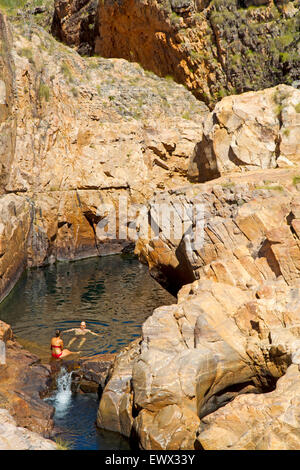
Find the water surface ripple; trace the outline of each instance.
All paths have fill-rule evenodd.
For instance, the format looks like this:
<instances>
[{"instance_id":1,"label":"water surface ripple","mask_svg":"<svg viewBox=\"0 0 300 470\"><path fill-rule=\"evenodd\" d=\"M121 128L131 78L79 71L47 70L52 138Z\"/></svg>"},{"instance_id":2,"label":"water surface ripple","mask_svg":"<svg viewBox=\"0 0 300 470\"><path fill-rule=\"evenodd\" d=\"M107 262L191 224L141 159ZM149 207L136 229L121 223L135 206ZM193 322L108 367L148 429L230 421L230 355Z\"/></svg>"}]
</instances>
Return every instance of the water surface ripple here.
<instances>
[{"instance_id":1,"label":"water surface ripple","mask_svg":"<svg viewBox=\"0 0 300 470\"><path fill-rule=\"evenodd\" d=\"M101 336L86 335L86 342L80 349L82 355L89 355L118 351L141 334L141 325L157 306L174 303L176 300L156 283L150 276L147 268L131 255L115 255L98 258L91 258L74 262L61 262L47 267L29 270L24 274L11 293L0 305L0 319L10 324L16 337L30 350L44 359L50 354L49 345L55 329L65 330L78 326L83 319L87 322L87 327ZM66 347L73 336L71 332L62 335ZM70 349L78 352L80 340L76 339Z\"/></svg>"}]
</instances>

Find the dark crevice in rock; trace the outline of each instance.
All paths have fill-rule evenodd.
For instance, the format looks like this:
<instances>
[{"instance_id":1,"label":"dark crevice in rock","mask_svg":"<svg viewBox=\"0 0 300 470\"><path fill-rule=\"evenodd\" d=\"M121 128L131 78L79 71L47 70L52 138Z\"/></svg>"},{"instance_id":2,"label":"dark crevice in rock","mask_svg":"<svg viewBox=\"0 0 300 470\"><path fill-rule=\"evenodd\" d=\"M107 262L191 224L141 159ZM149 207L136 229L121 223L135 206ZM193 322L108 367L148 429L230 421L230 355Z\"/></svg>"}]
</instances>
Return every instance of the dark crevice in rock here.
<instances>
[{"instance_id":1,"label":"dark crevice in rock","mask_svg":"<svg viewBox=\"0 0 300 470\"><path fill-rule=\"evenodd\" d=\"M267 261L269 266L276 276L277 277L278 277L282 274L281 271L279 263L278 263L272 250L272 244L269 240L265 239L260 248L257 254L258 259L259 258L264 257Z\"/></svg>"},{"instance_id":2,"label":"dark crevice in rock","mask_svg":"<svg viewBox=\"0 0 300 470\"><path fill-rule=\"evenodd\" d=\"M229 150L228 155L229 160L233 162L237 167L250 166L249 164L239 159L235 154L232 148L230 146ZM253 167L257 167L260 165L254 165L252 164Z\"/></svg>"},{"instance_id":3,"label":"dark crevice in rock","mask_svg":"<svg viewBox=\"0 0 300 470\"><path fill-rule=\"evenodd\" d=\"M204 134L202 140L195 145L188 172L188 178L190 182L197 182L201 183L209 181L217 178L221 176L217 164L216 157L213 152L212 147L207 139Z\"/></svg>"},{"instance_id":4,"label":"dark crevice in rock","mask_svg":"<svg viewBox=\"0 0 300 470\"><path fill-rule=\"evenodd\" d=\"M209 398L201 409L201 412L199 416L200 419L212 413L218 409L224 406L238 395L248 393L259 393L260 391L252 380L248 381L243 383L234 384L227 387L215 393Z\"/></svg>"},{"instance_id":5,"label":"dark crevice in rock","mask_svg":"<svg viewBox=\"0 0 300 470\"><path fill-rule=\"evenodd\" d=\"M290 211L290 212L286 217L286 221L289 228L294 238L298 239L299 238L297 233L293 226L293 220L296 218L292 211Z\"/></svg>"}]
</instances>

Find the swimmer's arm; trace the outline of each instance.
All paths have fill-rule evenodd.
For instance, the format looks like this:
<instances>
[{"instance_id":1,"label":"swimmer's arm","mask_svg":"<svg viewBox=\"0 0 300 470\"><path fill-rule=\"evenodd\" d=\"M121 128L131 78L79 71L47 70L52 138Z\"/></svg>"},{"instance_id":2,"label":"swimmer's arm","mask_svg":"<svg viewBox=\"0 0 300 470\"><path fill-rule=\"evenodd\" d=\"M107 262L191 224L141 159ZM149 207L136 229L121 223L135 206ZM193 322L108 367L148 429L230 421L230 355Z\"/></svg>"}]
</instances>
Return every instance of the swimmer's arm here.
<instances>
[{"instance_id":1,"label":"swimmer's arm","mask_svg":"<svg viewBox=\"0 0 300 470\"><path fill-rule=\"evenodd\" d=\"M96 336L101 336L99 334L92 332L94 331L88 330L89 333Z\"/></svg>"},{"instance_id":2,"label":"swimmer's arm","mask_svg":"<svg viewBox=\"0 0 300 470\"><path fill-rule=\"evenodd\" d=\"M76 331L76 328L72 328L72 329L65 330L61 333L71 332L72 331Z\"/></svg>"}]
</instances>

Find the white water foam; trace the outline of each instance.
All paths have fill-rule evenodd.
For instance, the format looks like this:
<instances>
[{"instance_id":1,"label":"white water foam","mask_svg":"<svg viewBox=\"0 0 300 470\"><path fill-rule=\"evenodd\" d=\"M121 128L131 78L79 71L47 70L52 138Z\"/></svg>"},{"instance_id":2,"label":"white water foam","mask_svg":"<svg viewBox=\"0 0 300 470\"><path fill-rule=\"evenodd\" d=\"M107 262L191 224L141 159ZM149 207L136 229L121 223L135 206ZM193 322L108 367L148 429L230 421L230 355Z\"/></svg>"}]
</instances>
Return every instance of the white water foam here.
<instances>
[{"instance_id":1,"label":"white water foam","mask_svg":"<svg viewBox=\"0 0 300 470\"><path fill-rule=\"evenodd\" d=\"M67 372L66 368L62 368L57 378L57 390L55 394L52 398L52 403L55 408L56 417L62 418L66 414L71 403L72 394L71 387L72 376L72 372Z\"/></svg>"}]
</instances>

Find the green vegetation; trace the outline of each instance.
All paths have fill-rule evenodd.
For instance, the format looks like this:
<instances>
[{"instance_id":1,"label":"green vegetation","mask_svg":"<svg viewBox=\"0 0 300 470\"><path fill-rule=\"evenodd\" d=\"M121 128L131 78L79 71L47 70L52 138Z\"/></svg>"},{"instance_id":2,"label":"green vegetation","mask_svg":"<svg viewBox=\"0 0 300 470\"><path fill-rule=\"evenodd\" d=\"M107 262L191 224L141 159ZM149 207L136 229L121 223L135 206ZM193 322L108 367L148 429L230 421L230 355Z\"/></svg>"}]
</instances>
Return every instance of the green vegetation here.
<instances>
[{"instance_id":1,"label":"green vegetation","mask_svg":"<svg viewBox=\"0 0 300 470\"><path fill-rule=\"evenodd\" d=\"M289 33L289 34L284 35L277 38L276 37L277 44L278 42L279 47L286 47L290 45L294 40L294 35Z\"/></svg>"},{"instance_id":2,"label":"green vegetation","mask_svg":"<svg viewBox=\"0 0 300 470\"><path fill-rule=\"evenodd\" d=\"M74 97L78 97L79 95L79 93L76 87L72 87L71 90L72 93Z\"/></svg>"},{"instance_id":3,"label":"green vegetation","mask_svg":"<svg viewBox=\"0 0 300 470\"><path fill-rule=\"evenodd\" d=\"M63 62L61 66L61 71L63 74L65 78L69 83L73 82L73 77L72 72L68 64L64 61Z\"/></svg>"},{"instance_id":4,"label":"green vegetation","mask_svg":"<svg viewBox=\"0 0 300 470\"><path fill-rule=\"evenodd\" d=\"M247 49L246 54L249 58L250 55L250 57L254 55L254 51L250 50L252 49Z\"/></svg>"},{"instance_id":5,"label":"green vegetation","mask_svg":"<svg viewBox=\"0 0 300 470\"><path fill-rule=\"evenodd\" d=\"M16 14L17 10L20 9L24 8L24 7L27 2L27 0L0 0L0 8L8 15L12 15Z\"/></svg>"},{"instance_id":6,"label":"green vegetation","mask_svg":"<svg viewBox=\"0 0 300 470\"><path fill-rule=\"evenodd\" d=\"M285 189L280 185L276 185L266 184L264 185L259 185L255 186L256 189L273 190L282 192Z\"/></svg>"},{"instance_id":7,"label":"green vegetation","mask_svg":"<svg viewBox=\"0 0 300 470\"><path fill-rule=\"evenodd\" d=\"M31 64L34 64L33 55L33 53L31 49L29 48L24 48L20 50L19 49L18 53L20 56L25 57L28 59Z\"/></svg>"},{"instance_id":8,"label":"green vegetation","mask_svg":"<svg viewBox=\"0 0 300 470\"><path fill-rule=\"evenodd\" d=\"M55 440L56 445L58 450L71 450L72 448L72 443L70 442L68 442L59 437L56 437Z\"/></svg>"},{"instance_id":9,"label":"green vegetation","mask_svg":"<svg viewBox=\"0 0 300 470\"><path fill-rule=\"evenodd\" d=\"M171 22L174 24L179 24L181 20L181 17L177 14L174 12L173 11L170 15Z\"/></svg>"},{"instance_id":10,"label":"green vegetation","mask_svg":"<svg viewBox=\"0 0 300 470\"><path fill-rule=\"evenodd\" d=\"M297 113L300 113L300 101L296 106L295 104L295 109Z\"/></svg>"},{"instance_id":11,"label":"green vegetation","mask_svg":"<svg viewBox=\"0 0 300 470\"><path fill-rule=\"evenodd\" d=\"M99 66L99 64L97 60L92 60L88 62L88 67L91 69L97 69Z\"/></svg>"},{"instance_id":12,"label":"green vegetation","mask_svg":"<svg viewBox=\"0 0 300 470\"><path fill-rule=\"evenodd\" d=\"M280 61L283 63L285 63L289 61L290 59L290 54L287 52L281 52L279 53Z\"/></svg>"},{"instance_id":13,"label":"green vegetation","mask_svg":"<svg viewBox=\"0 0 300 470\"><path fill-rule=\"evenodd\" d=\"M280 83L291 84L299 77L299 53L297 48L300 40L300 31L299 27L300 15L300 10L289 18L283 13L281 6L277 8L277 2L257 6L243 7L244 3L237 0L211 0L211 7L207 13L212 28L218 37L217 41L223 50L221 59L219 50L217 63L213 62L216 55L216 38L212 38L213 48L205 51L209 57L208 62L212 68L216 70L222 60L223 77L219 77L217 86L210 86L212 95L219 100L226 94L232 94L232 87L239 93L246 91L262 89L274 86ZM220 91L220 85L224 87ZM193 59L193 52L190 57Z\"/></svg>"},{"instance_id":14,"label":"green vegetation","mask_svg":"<svg viewBox=\"0 0 300 470\"><path fill-rule=\"evenodd\" d=\"M277 105L275 109L275 113L277 117L281 115L283 109L283 105L281 104L279 105Z\"/></svg>"},{"instance_id":15,"label":"green vegetation","mask_svg":"<svg viewBox=\"0 0 300 470\"><path fill-rule=\"evenodd\" d=\"M235 185L235 183L230 181L228 182L227 182L223 184L222 185L223 188L233 188Z\"/></svg>"},{"instance_id":16,"label":"green vegetation","mask_svg":"<svg viewBox=\"0 0 300 470\"><path fill-rule=\"evenodd\" d=\"M300 183L300 176L295 176L293 179L293 185L295 186Z\"/></svg>"},{"instance_id":17,"label":"green vegetation","mask_svg":"<svg viewBox=\"0 0 300 470\"><path fill-rule=\"evenodd\" d=\"M184 114L183 112L182 118L187 120L191 120L191 117L189 112L187 110Z\"/></svg>"},{"instance_id":18,"label":"green vegetation","mask_svg":"<svg viewBox=\"0 0 300 470\"><path fill-rule=\"evenodd\" d=\"M38 93L39 99L41 100L43 99L48 102L50 97L50 90L48 86L43 82L41 82L39 86Z\"/></svg>"},{"instance_id":19,"label":"green vegetation","mask_svg":"<svg viewBox=\"0 0 300 470\"><path fill-rule=\"evenodd\" d=\"M203 51L199 52L199 51L192 50L190 53L191 58L194 60L205 60L205 59L209 60L209 57L207 53Z\"/></svg>"},{"instance_id":20,"label":"green vegetation","mask_svg":"<svg viewBox=\"0 0 300 470\"><path fill-rule=\"evenodd\" d=\"M218 98L222 99L223 97L227 96L228 92L221 86L218 92L217 93Z\"/></svg>"}]
</instances>

